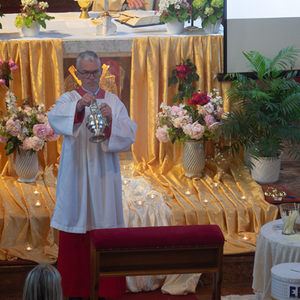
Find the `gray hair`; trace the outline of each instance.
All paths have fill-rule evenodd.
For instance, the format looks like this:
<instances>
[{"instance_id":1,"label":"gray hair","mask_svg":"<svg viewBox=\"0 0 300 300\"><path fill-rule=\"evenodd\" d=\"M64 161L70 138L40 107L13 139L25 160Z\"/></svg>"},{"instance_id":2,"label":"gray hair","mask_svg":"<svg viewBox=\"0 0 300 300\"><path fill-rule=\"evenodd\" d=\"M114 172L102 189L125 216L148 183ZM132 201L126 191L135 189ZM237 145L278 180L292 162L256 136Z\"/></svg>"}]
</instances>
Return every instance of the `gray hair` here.
<instances>
[{"instance_id":1,"label":"gray hair","mask_svg":"<svg viewBox=\"0 0 300 300\"><path fill-rule=\"evenodd\" d=\"M87 51L80 53L76 59L76 68L78 69L80 62L82 59L86 61L93 62L95 59L99 61L99 66L101 65L100 60L96 53L92 51Z\"/></svg>"},{"instance_id":2,"label":"gray hair","mask_svg":"<svg viewBox=\"0 0 300 300\"><path fill-rule=\"evenodd\" d=\"M61 277L59 273L56 268L51 265L40 264L30 271L26 279L23 291L23 300L63 300L63 297L61 283Z\"/></svg>"}]
</instances>

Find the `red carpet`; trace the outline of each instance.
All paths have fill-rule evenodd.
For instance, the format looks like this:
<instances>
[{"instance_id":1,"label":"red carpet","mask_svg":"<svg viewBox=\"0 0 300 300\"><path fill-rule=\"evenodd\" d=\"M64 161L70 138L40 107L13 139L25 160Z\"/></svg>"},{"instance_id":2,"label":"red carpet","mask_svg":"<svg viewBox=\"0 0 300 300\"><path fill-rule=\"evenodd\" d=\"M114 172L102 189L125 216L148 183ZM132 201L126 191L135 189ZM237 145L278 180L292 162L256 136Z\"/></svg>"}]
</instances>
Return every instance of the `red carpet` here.
<instances>
[{"instance_id":1,"label":"red carpet","mask_svg":"<svg viewBox=\"0 0 300 300\"><path fill-rule=\"evenodd\" d=\"M122 300L197 300L197 298L195 294L188 294L184 296L182 295L177 295L175 296L167 294L163 294L160 289L155 290L147 292L133 293L126 293L123 297L122 295Z\"/></svg>"}]
</instances>

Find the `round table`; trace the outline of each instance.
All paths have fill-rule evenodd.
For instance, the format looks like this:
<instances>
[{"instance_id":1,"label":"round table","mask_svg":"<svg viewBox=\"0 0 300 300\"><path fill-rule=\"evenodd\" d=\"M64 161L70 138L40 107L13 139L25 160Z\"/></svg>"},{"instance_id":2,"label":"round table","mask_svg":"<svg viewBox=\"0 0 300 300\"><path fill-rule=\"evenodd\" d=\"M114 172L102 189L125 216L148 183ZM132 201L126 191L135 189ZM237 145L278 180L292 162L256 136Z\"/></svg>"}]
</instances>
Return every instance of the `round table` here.
<instances>
[{"instance_id":1,"label":"round table","mask_svg":"<svg viewBox=\"0 0 300 300\"><path fill-rule=\"evenodd\" d=\"M300 234L288 235L282 235L283 222L282 218L263 225L258 237L255 256L253 274L253 282L252 287L256 293L261 293L261 300L271 299L270 295L271 287L271 268L275 265L288 262L300 262Z\"/></svg>"}]
</instances>

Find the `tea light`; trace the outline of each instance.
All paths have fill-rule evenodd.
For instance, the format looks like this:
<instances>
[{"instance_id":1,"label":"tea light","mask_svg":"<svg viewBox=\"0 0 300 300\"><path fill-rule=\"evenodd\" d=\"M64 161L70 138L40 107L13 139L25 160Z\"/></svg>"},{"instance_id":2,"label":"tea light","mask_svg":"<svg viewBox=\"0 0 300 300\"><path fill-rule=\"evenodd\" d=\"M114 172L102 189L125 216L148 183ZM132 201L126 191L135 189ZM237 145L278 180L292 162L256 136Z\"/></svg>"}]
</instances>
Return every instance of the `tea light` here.
<instances>
[{"instance_id":1,"label":"tea light","mask_svg":"<svg viewBox=\"0 0 300 300\"><path fill-rule=\"evenodd\" d=\"M151 199L157 198L155 197L158 195L153 194L151 194L147 196Z\"/></svg>"},{"instance_id":2,"label":"tea light","mask_svg":"<svg viewBox=\"0 0 300 300\"><path fill-rule=\"evenodd\" d=\"M36 208L37 207L40 207L41 205L41 203L38 199L35 203Z\"/></svg>"},{"instance_id":3,"label":"tea light","mask_svg":"<svg viewBox=\"0 0 300 300\"><path fill-rule=\"evenodd\" d=\"M130 180L124 179L123 182L124 185L126 185L130 183Z\"/></svg>"},{"instance_id":4,"label":"tea light","mask_svg":"<svg viewBox=\"0 0 300 300\"><path fill-rule=\"evenodd\" d=\"M188 187L186 190L185 188L185 194L187 195L191 195L191 191Z\"/></svg>"},{"instance_id":5,"label":"tea light","mask_svg":"<svg viewBox=\"0 0 300 300\"><path fill-rule=\"evenodd\" d=\"M246 196L244 195L242 195L241 198L242 200L246 200Z\"/></svg>"},{"instance_id":6,"label":"tea light","mask_svg":"<svg viewBox=\"0 0 300 300\"><path fill-rule=\"evenodd\" d=\"M246 241L250 239L249 238L246 234L242 237L242 240Z\"/></svg>"},{"instance_id":7,"label":"tea light","mask_svg":"<svg viewBox=\"0 0 300 300\"><path fill-rule=\"evenodd\" d=\"M40 196L40 192L39 192L37 187L36 187L33 193L35 197L36 196Z\"/></svg>"},{"instance_id":8,"label":"tea light","mask_svg":"<svg viewBox=\"0 0 300 300\"><path fill-rule=\"evenodd\" d=\"M26 251L28 252L32 251L32 248L30 244L27 244L26 247Z\"/></svg>"},{"instance_id":9,"label":"tea light","mask_svg":"<svg viewBox=\"0 0 300 300\"><path fill-rule=\"evenodd\" d=\"M209 200L208 202L208 199L204 199L203 201L205 205L208 204Z\"/></svg>"},{"instance_id":10,"label":"tea light","mask_svg":"<svg viewBox=\"0 0 300 300\"><path fill-rule=\"evenodd\" d=\"M219 185L220 184L216 182L212 182L212 186L213 188L217 188Z\"/></svg>"},{"instance_id":11,"label":"tea light","mask_svg":"<svg viewBox=\"0 0 300 300\"><path fill-rule=\"evenodd\" d=\"M139 206L141 206L143 203L143 201L139 200L135 202L137 203L136 204Z\"/></svg>"}]
</instances>

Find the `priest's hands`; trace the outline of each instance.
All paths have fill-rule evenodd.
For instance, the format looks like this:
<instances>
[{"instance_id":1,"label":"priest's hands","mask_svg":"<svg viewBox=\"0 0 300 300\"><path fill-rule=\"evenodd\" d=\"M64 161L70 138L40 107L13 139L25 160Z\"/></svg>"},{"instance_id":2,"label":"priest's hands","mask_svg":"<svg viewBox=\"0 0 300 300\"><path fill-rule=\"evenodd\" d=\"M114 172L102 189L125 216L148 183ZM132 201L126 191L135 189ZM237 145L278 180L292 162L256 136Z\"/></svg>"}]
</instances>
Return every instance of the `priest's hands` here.
<instances>
[{"instance_id":1,"label":"priest's hands","mask_svg":"<svg viewBox=\"0 0 300 300\"><path fill-rule=\"evenodd\" d=\"M105 117L108 124L110 124L110 123L112 119L112 111L110 106L106 103L102 103L100 106L101 114Z\"/></svg>"},{"instance_id":2,"label":"priest's hands","mask_svg":"<svg viewBox=\"0 0 300 300\"><path fill-rule=\"evenodd\" d=\"M79 100L77 105L79 110L81 110L86 106L90 106L90 105L92 101L96 101L96 100L95 96L89 93L85 93L87 94L84 94L80 100Z\"/></svg>"},{"instance_id":3,"label":"priest's hands","mask_svg":"<svg viewBox=\"0 0 300 300\"><path fill-rule=\"evenodd\" d=\"M139 8L141 7L146 3L142 0L127 0L127 1L129 8L134 8L134 7L138 9Z\"/></svg>"}]
</instances>

